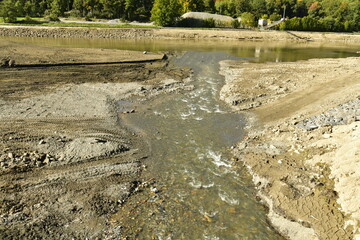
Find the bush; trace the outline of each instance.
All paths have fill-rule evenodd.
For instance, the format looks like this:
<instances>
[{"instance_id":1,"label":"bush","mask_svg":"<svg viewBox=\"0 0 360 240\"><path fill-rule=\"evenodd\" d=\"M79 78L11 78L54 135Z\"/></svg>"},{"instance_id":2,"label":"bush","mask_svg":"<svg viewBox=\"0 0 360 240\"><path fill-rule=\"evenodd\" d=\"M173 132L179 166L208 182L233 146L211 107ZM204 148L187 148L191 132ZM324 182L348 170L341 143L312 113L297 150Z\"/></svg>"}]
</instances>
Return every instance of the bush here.
<instances>
[{"instance_id":1,"label":"bush","mask_svg":"<svg viewBox=\"0 0 360 240\"><path fill-rule=\"evenodd\" d=\"M197 27L210 28L214 28L216 25L215 20L212 18L203 19L189 18L184 18L186 19L181 19L177 22L176 26L183 27Z\"/></svg>"},{"instance_id":2,"label":"bush","mask_svg":"<svg viewBox=\"0 0 360 240\"><path fill-rule=\"evenodd\" d=\"M57 22L61 21L60 20L57 15L56 15L52 13L50 13L50 15L45 19L48 21Z\"/></svg>"},{"instance_id":3,"label":"bush","mask_svg":"<svg viewBox=\"0 0 360 240\"><path fill-rule=\"evenodd\" d=\"M301 19L302 30L305 31L320 31L324 28L323 27L320 22L316 19L306 16Z\"/></svg>"},{"instance_id":4,"label":"bush","mask_svg":"<svg viewBox=\"0 0 360 240\"><path fill-rule=\"evenodd\" d=\"M240 27L240 22L236 19L231 22L232 27L236 29Z\"/></svg>"},{"instance_id":5,"label":"bush","mask_svg":"<svg viewBox=\"0 0 360 240\"><path fill-rule=\"evenodd\" d=\"M347 32L351 32L356 30L356 26L355 21L345 21L344 24L344 30Z\"/></svg>"},{"instance_id":6,"label":"bush","mask_svg":"<svg viewBox=\"0 0 360 240\"><path fill-rule=\"evenodd\" d=\"M208 18L203 20L204 27L209 28L214 28L215 26L215 20L212 18Z\"/></svg>"},{"instance_id":7,"label":"bush","mask_svg":"<svg viewBox=\"0 0 360 240\"><path fill-rule=\"evenodd\" d=\"M180 4L178 0L155 0L153 7L151 11L151 20L155 22L157 25L164 26L173 26L176 22L176 21L181 15L181 11L182 7Z\"/></svg>"},{"instance_id":8,"label":"bush","mask_svg":"<svg viewBox=\"0 0 360 240\"><path fill-rule=\"evenodd\" d=\"M246 12L245 12L241 14L241 23L242 27L247 28L251 28L256 27L255 17L252 13Z\"/></svg>"}]
</instances>

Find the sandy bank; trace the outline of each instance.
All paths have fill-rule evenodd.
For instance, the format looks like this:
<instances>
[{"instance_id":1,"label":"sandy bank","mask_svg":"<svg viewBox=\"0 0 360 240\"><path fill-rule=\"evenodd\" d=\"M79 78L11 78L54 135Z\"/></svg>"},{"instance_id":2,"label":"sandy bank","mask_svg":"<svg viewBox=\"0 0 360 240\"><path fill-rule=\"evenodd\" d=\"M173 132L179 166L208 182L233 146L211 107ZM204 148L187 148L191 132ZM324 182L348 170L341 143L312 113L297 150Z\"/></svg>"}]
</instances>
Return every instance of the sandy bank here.
<instances>
[{"instance_id":1,"label":"sandy bank","mask_svg":"<svg viewBox=\"0 0 360 240\"><path fill-rule=\"evenodd\" d=\"M221 92L221 98L237 111L247 111L252 126L246 139L238 144L233 153L251 170L259 190L259 195L270 208L269 217L275 227L286 236L292 239L354 239L359 236L360 206L359 201L360 177L356 170L359 166L359 138L360 102L359 98L360 86L359 58L349 58L345 59L315 59L290 63L267 63L259 64L235 62L222 62L222 72L226 78L226 83Z\"/></svg>"},{"instance_id":2,"label":"sandy bank","mask_svg":"<svg viewBox=\"0 0 360 240\"><path fill-rule=\"evenodd\" d=\"M231 30L215 29L211 30L207 29L192 29L168 28L154 29L128 28L124 29L114 28L91 28L69 27L64 28L58 27L35 27L13 26L0 26L0 36L27 37L43 37L66 38L97 38L120 39L196 39L243 40L266 41L304 41L327 42L360 42L360 34L336 33L300 32L280 31L260 31L238 30Z\"/></svg>"}]
</instances>

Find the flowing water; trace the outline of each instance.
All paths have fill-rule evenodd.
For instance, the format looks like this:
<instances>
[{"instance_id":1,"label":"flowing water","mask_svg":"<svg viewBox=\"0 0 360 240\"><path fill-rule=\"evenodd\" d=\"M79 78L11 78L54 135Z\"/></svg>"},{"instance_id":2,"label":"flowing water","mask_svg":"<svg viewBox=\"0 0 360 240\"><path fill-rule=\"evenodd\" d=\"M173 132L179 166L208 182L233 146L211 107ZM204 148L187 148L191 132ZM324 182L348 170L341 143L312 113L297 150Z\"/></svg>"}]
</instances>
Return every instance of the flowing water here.
<instances>
[{"instance_id":1,"label":"flowing water","mask_svg":"<svg viewBox=\"0 0 360 240\"><path fill-rule=\"evenodd\" d=\"M156 203L155 208L149 205L143 209L135 224L142 227L136 236L141 239L283 239L266 223L266 209L255 200L255 189L248 174L245 169L234 164L229 153L229 148L245 136L244 127L246 123L242 115L234 113L219 100L219 92L224 83L224 79L219 73L219 62L226 59L247 59L258 62L273 61L291 61L315 58L355 56L359 48L350 46L337 46L285 43L266 43L231 41L172 41L150 40L98 40L18 38L2 38L7 40L45 45L53 45L67 47L88 47L154 51L184 51L182 55L174 60L174 64L180 67L189 67L194 70L193 81L195 90L158 97L149 106L138 106L135 113L124 115L124 120L148 140L151 151L151 175L156 175L157 185L151 190L155 193L146 202ZM119 108L133 107L130 102L120 101Z\"/></svg>"},{"instance_id":2,"label":"flowing water","mask_svg":"<svg viewBox=\"0 0 360 240\"><path fill-rule=\"evenodd\" d=\"M180 239L281 239L269 226L266 221L265 210L254 198L254 187L245 171L234 166L228 149L244 136L244 119L242 115L234 113L219 100L219 91L224 83L223 77L219 73L219 62L226 59L238 59L221 52L187 52L175 60L175 64L181 67L191 67L194 71L194 77L195 90L183 93L161 98L153 108L126 116L127 121L143 132L150 141L153 170L166 193L170 199L161 204L165 212L164 218L176 220L170 224L158 225L153 229L143 232L145 239L152 231L156 231L159 238ZM192 216L184 222L183 217L190 211ZM171 210L176 207L176 211Z\"/></svg>"}]
</instances>

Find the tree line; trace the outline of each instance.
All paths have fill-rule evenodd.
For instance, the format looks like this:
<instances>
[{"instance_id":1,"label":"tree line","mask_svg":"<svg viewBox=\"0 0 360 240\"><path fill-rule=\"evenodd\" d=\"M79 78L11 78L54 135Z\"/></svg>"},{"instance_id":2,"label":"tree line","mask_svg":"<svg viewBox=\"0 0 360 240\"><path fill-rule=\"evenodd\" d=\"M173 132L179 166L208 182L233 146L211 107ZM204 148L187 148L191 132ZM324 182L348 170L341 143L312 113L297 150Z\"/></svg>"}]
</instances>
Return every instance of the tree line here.
<instances>
[{"instance_id":1,"label":"tree line","mask_svg":"<svg viewBox=\"0 0 360 240\"><path fill-rule=\"evenodd\" d=\"M214 13L224 15L230 16L234 18L241 17L244 23L243 26L256 27L258 19L265 19L269 22L279 21L285 13L287 20L277 27L282 30L339 31L360 31L360 0L320 0L316 1L312 0L0 0L0 15L7 22L15 22L17 17L26 17L30 18L47 16L51 19L55 19L59 17L83 17L89 19L93 18L120 19L126 21L139 21L143 22L154 21L159 25L164 26L170 26L174 25L182 14L191 11Z\"/></svg>"}]
</instances>

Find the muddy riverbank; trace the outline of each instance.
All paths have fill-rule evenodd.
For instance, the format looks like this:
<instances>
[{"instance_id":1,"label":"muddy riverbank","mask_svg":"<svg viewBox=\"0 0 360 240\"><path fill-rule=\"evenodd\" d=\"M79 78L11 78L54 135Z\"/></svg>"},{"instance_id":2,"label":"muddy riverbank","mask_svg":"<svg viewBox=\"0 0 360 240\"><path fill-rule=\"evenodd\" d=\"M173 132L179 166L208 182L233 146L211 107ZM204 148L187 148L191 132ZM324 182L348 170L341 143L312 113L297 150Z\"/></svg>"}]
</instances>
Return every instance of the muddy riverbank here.
<instances>
[{"instance_id":1,"label":"muddy riverbank","mask_svg":"<svg viewBox=\"0 0 360 240\"><path fill-rule=\"evenodd\" d=\"M195 29L173 28L149 29L133 28L118 29L120 28L93 28L71 27L62 28L58 27L0 26L0 36L17 37L66 38L105 39L182 39L217 40L235 40L266 41L293 41L316 42L331 42L360 43L360 34L338 33L301 32L289 31L258 31L222 29Z\"/></svg>"},{"instance_id":2,"label":"muddy riverbank","mask_svg":"<svg viewBox=\"0 0 360 240\"><path fill-rule=\"evenodd\" d=\"M359 167L359 136L360 104L359 98L360 86L359 58L347 58L345 59L315 59L290 63L272 63L256 64L245 62L222 62L222 72L226 77L226 84L221 91L221 98L237 111L247 112L251 124L248 137L239 143L234 150L234 155L252 171L253 180L258 187L260 199L269 207L269 219L280 232L291 239L356 239L359 235L360 206L359 201L359 175L356 171Z\"/></svg>"},{"instance_id":3,"label":"muddy riverbank","mask_svg":"<svg viewBox=\"0 0 360 240\"><path fill-rule=\"evenodd\" d=\"M97 49L66 49L9 43L1 42L0 55L16 60L16 66L11 68L0 68L0 193L0 239L33 239L44 238L71 239L98 238L117 239L124 236L122 226L111 222L111 216L117 212L134 192L148 190L153 183L143 184L146 180L143 175L148 155L148 147L138 135L128 129L120 122L117 101L132 96L151 98L161 93L174 92L192 88L183 81L189 77L188 71L170 67L160 54L112 50L109 58L109 51ZM130 109L121 114L127 114L134 111ZM98 64L87 65L89 62Z\"/></svg>"},{"instance_id":4,"label":"muddy riverbank","mask_svg":"<svg viewBox=\"0 0 360 240\"><path fill-rule=\"evenodd\" d=\"M140 109L150 116L152 106L148 100L164 93L184 93L193 88L188 68L179 69L168 64L163 54L97 49L77 49L49 47L1 41L0 56L13 58L18 66L11 68L0 68L0 183L0 235L1 239L45 238L49 236L56 238L99 238L118 239L126 236L133 238L164 227L159 222L171 225L175 221L197 225L201 230L204 223L211 231L222 231L229 234L224 227L215 225L221 214L215 211L186 211L181 215L176 207L164 210L168 196L164 184L160 185L148 173L149 146L140 132L126 128L122 121L130 114L141 116ZM270 207L269 220L283 235L293 239L352 239L359 221L357 204L358 174L350 169L357 169L358 131L359 58L341 59L316 59L291 63L276 63L222 62L222 72L226 81L220 97L236 111L247 112L249 117L247 137L234 148L235 159L224 160L216 152L200 155L219 167L219 171L238 172L243 162L253 175L263 202ZM207 181L207 174L183 178L198 188L189 192L197 205L206 198L212 183ZM207 107L196 105L207 100L196 95L200 99L179 115L186 121L193 117L196 122L202 117L195 114L195 110L221 112L217 105L212 103ZM141 98L140 108L123 107L129 97ZM246 214L246 210L229 205L226 210L229 215ZM238 200L220 191L220 200L237 205ZM152 128L154 138L159 141L167 135ZM167 115L156 111L153 117L158 125L165 126L158 119ZM256 228L244 227L252 223L244 218L243 227L259 234ZM266 51L258 48L250 51L256 56ZM186 209L180 200L169 204ZM342 159L346 152L346 165L333 159ZM216 81L204 83L212 87L220 82ZM180 216L178 221L168 216ZM197 62L209 60L208 56ZM204 74L210 71L204 66ZM166 236L172 232L160 232ZM147 225L148 219L155 220ZM238 167L232 164L238 160ZM218 69L212 65L211 70Z\"/></svg>"}]
</instances>

